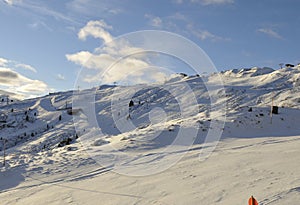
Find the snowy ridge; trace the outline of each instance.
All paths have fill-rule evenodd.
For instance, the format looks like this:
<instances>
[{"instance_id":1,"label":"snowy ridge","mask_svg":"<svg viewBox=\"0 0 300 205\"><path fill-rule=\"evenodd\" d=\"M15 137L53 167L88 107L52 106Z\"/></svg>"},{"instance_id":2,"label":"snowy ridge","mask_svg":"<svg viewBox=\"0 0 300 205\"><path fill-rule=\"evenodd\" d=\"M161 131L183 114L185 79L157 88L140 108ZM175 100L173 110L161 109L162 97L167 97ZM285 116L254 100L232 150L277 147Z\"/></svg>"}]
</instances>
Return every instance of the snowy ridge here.
<instances>
[{"instance_id":1,"label":"snowy ridge","mask_svg":"<svg viewBox=\"0 0 300 205\"><path fill-rule=\"evenodd\" d=\"M274 204L297 204L300 198L300 170L297 164L299 160L300 130L299 126L300 108L300 66L276 70L265 68L235 69L205 76L195 76L175 75L163 84L124 86L102 86L88 90L60 92L37 98L0 104L0 139L5 142L7 167L0 170L0 194L3 204L35 204L42 198L50 204L96 204L100 197L105 204L245 204L249 196L256 195L261 205ZM143 164L150 169L159 169L158 163L163 160L171 161L173 157L190 150L178 163L161 173L140 178L128 177L112 172L115 167L122 165L130 169ZM112 155L111 146L120 151L124 151L135 157L130 159L124 158L121 164L116 164L108 158L111 166L101 167L91 158L86 151L97 153L101 152L108 156ZM212 128L222 132L222 138L217 148L206 161L199 161L199 152L209 148L210 144L203 144L208 133ZM197 129L192 146L185 146L185 142L178 142L179 149L166 152L164 148L173 143L180 129ZM97 123L101 130L102 136L88 124L83 123L90 117L84 107L94 106ZM218 108L225 104L226 118L224 127L211 127L212 121L221 119L222 112ZM94 101L83 102L82 107L76 107L72 103L76 99L87 99L90 93L94 93ZM191 100L186 94L183 84L188 85L196 99L197 106L191 106ZM279 108L279 114L274 114L271 120L270 113L272 103ZM120 127L121 123L130 121L133 125L125 128ZM80 123L75 130L73 117L78 117ZM220 76L224 85L215 84ZM183 100L183 108L177 103L179 98ZM5 149L0 140L0 150ZM207 85L212 89L207 93ZM129 101L134 103L128 108ZM117 111L112 102L116 102ZM210 100L215 99L214 105ZM182 114L184 108L187 112Z\"/></svg>"}]
</instances>

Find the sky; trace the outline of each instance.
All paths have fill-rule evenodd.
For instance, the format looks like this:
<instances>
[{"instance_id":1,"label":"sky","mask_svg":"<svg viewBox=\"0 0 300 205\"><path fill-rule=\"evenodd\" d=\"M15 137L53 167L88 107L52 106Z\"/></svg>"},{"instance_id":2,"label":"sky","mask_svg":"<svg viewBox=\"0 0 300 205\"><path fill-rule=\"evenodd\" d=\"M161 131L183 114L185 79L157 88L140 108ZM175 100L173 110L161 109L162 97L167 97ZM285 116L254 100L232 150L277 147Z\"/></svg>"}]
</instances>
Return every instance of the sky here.
<instances>
[{"instance_id":1,"label":"sky","mask_svg":"<svg viewBox=\"0 0 300 205\"><path fill-rule=\"evenodd\" d=\"M287 63L296 64L300 63L298 39L300 35L300 15L298 10L300 2L296 0L263 0L257 1L235 0L99 0L53 0L49 1L27 0L0 0L0 89L15 93L26 98L47 94L47 93L74 89L78 86L78 78L90 85L125 82L126 73L137 83L144 83L146 78L150 81L165 79L172 71L187 73L191 72L186 64L173 57L148 52L138 44L127 41L115 40L129 33L147 30L153 30L170 32L181 36L197 45L207 54L218 70L226 70L236 68L265 67L279 68L279 63ZM156 43L167 46L167 41L157 38ZM117 62L117 68L107 71L112 62ZM168 72L163 72L159 67L167 67ZM121 61L117 61L125 56Z\"/></svg>"}]
</instances>

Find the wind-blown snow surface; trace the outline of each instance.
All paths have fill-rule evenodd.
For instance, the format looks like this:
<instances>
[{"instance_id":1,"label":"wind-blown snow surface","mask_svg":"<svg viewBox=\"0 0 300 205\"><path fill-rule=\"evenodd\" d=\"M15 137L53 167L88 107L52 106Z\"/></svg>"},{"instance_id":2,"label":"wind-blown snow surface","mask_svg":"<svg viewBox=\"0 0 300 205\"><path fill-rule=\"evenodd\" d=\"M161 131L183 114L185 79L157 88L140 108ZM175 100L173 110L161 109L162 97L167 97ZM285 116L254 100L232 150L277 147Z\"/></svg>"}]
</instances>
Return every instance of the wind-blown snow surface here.
<instances>
[{"instance_id":1,"label":"wind-blown snow surface","mask_svg":"<svg viewBox=\"0 0 300 205\"><path fill-rule=\"evenodd\" d=\"M257 68L225 71L205 77L179 75L172 78L163 85L141 85L129 87L113 86L102 86L93 90L86 90L74 93L74 99L95 92L94 101L84 103L95 108L96 118L102 133L101 136L87 124L81 123L74 127L73 115L86 120L89 116L84 109L73 110L74 114L70 116L73 92L54 93L44 97L1 104L0 127L1 138L6 140L7 164L0 169L0 204L175 204L247 204L247 199L253 194L258 200L260 205L275 204L298 204L300 200L300 130L299 126L300 112L300 67L279 69L275 71L269 68ZM197 113L193 112L195 107L188 109L187 115L183 115L180 106L172 94L163 88L187 83L192 90L197 100ZM124 96L130 90L137 91L134 96L124 100L128 104L131 99L135 102L129 111L130 116L120 108L115 117L132 122L133 128L125 130L113 119L112 99L119 95ZM134 158L118 161L110 160L109 166L104 167L95 162L88 153L104 153L109 156L116 153L110 147L129 154ZM192 128L197 130L193 145L188 147L184 142L178 143L174 152L165 149L176 137L180 129ZM204 143L207 133L214 129L220 129L223 136L213 153L205 160L199 157L200 153L210 149L213 143ZM149 175L139 177L117 173L115 168L121 165L126 168L144 167ZM221 119L222 111L213 109L225 103L226 107L225 128L211 126L212 120ZM182 158L167 169L157 173L152 170L160 170L159 162L170 160L187 151ZM274 105L279 106L279 115L273 115L271 124L270 109L273 100ZM185 105L190 105L190 99L184 97L184 93L178 89L175 95L181 95ZM216 82L220 76L224 82L224 92ZM210 97L216 99L215 104L210 105ZM212 88L209 96L206 86ZM0 142L0 151L4 147ZM190 136L185 136L188 141Z\"/></svg>"}]
</instances>

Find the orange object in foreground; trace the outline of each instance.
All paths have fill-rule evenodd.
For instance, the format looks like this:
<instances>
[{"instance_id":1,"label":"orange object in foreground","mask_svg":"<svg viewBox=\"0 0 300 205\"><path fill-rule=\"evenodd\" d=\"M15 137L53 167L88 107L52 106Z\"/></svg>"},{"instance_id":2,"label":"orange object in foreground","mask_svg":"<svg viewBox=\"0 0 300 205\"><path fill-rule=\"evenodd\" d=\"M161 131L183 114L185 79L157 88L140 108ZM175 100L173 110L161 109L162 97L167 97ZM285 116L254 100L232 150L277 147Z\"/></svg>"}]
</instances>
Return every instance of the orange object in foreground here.
<instances>
[{"instance_id":1,"label":"orange object in foreground","mask_svg":"<svg viewBox=\"0 0 300 205\"><path fill-rule=\"evenodd\" d=\"M251 196L248 201L248 204L251 205L258 205L258 203L256 199L252 196Z\"/></svg>"}]
</instances>

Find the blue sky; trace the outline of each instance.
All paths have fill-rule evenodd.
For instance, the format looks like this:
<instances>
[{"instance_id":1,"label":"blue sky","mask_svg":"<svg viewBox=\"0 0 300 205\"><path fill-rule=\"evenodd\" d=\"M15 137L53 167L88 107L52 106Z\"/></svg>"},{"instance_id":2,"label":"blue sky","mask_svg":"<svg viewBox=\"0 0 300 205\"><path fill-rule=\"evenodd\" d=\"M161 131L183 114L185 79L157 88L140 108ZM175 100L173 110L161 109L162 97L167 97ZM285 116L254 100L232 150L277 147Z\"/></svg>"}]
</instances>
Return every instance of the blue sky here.
<instances>
[{"instance_id":1,"label":"blue sky","mask_svg":"<svg viewBox=\"0 0 300 205\"><path fill-rule=\"evenodd\" d=\"M267 66L277 68L279 63L300 63L298 40L300 33L300 15L298 10L300 2L296 0L262 0L258 1L232 0L122 0L55 0L47 1L25 0L1 0L0 5L0 23L1 27L0 40L0 89L17 93L26 97L31 97L56 91L73 89L79 71L84 63L84 59L90 56L94 50L110 39L130 32L153 29L172 32L181 35L195 43L205 51L219 70L256 66L261 67ZM129 62L136 63L136 66L147 66L141 59ZM186 71L183 65L180 71ZM119 81L118 77L111 81Z\"/></svg>"}]
</instances>

